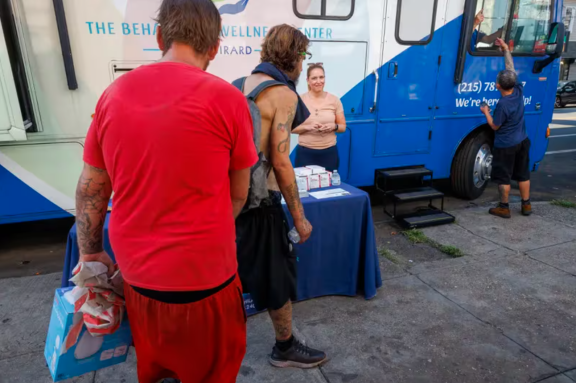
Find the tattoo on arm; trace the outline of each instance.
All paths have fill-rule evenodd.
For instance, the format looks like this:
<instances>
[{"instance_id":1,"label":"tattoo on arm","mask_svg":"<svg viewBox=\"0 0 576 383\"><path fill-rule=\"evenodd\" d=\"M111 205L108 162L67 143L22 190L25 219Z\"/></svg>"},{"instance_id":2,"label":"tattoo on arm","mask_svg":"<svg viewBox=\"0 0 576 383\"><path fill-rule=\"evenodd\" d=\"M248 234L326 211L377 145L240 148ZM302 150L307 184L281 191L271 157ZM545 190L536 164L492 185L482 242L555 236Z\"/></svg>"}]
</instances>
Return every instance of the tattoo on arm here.
<instances>
[{"instance_id":1,"label":"tattoo on arm","mask_svg":"<svg viewBox=\"0 0 576 383\"><path fill-rule=\"evenodd\" d=\"M278 146L277 147L277 151L281 153L285 153L287 151L289 144L289 140L290 136L289 133L286 137L286 138L279 142Z\"/></svg>"},{"instance_id":2,"label":"tattoo on arm","mask_svg":"<svg viewBox=\"0 0 576 383\"><path fill-rule=\"evenodd\" d=\"M278 143L277 148L278 153L286 153L289 147L290 139L290 135L291 129L295 116L297 106L297 102L296 104L290 106L288 112L285 122L281 122L277 125L276 129L282 133L286 132L286 137Z\"/></svg>"},{"instance_id":3,"label":"tattoo on arm","mask_svg":"<svg viewBox=\"0 0 576 383\"><path fill-rule=\"evenodd\" d=\"M103 251L103 228L107 211L108 204L112 191L111 181L106 171L86 164L77 186L76 195L76 219L78 234L78 242L81 254L94 254Z\"/></svg>"},{"instance_id":4,"label":"tattoo on arm","mask_svg":"<svg viewBox=\"0 0 576 383\"><path fill-rule=\"evenodd\" d=\"M295 112L298 104L294 104L289 108L286 122L279 122L276 129L282 132L288 131L290 133L291 129L295 116Z\"/></svg>"},{"instance_id":5,"label":"tattoo on arm","mask_svg":"<svg viewBox=\"0 0 576 383\"><path fill-rule=\"evenodd\" d=\"M511 53L509 50L505 50L504 53L505 62L505 66L507 70L515 71L513 60Z\"/></svg>"},{"instance_id":6,"label":"tattoo on arm","mask_svg":"<svg viewBox=\"0 0 576 383\"><path fill-rule=\"evenodd\" d=\"M295 180L291 185L281 190L285 200L290 213L293 217L295 219L303 218L305 215L304 211L299 195L298 186Z\"/></svg>"}]
</instances>

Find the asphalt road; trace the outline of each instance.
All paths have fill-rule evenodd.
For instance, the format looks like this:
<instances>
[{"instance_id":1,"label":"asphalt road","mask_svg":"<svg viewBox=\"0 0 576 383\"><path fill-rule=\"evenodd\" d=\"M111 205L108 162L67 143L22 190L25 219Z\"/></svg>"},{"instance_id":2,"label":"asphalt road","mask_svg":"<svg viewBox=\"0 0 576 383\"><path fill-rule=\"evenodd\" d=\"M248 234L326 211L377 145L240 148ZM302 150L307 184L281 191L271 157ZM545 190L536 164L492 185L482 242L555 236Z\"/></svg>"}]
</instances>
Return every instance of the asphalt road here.
<instances>
[{"instance_id":1,"label":"asphalt road","mask_svg":"<svg viewBox=\"0 0 576 383\"><path fill-rule=\"evenodd\" d=\"M556 110L552 123L550 126L551 130L550 140L547 155L553 155L576 152L576 108L561 108Z\"/></svg>"}]
</instances>

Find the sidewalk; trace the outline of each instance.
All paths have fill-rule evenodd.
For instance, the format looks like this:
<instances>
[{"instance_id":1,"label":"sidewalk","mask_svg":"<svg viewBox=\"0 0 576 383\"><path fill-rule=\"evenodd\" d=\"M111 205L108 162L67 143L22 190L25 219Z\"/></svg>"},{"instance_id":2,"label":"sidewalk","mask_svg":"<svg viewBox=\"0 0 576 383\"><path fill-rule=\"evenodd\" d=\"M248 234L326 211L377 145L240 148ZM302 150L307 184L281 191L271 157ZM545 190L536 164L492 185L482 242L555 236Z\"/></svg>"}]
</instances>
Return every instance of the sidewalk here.
<instances>
[{"instance_id":1,"label":"sidewalk","mask_svg":"<svg viewBox=\"0 0 576 383\"><path fill-rule=\"evenodd\" d=\"M267 314L250 317L248 324L248 350L237 383L273 382L292 383L382 383L423 382L442 383L519 382L576 383L576 210L544 204L534 205L535 214L528 218L515 213L511 221L489 216L485 207L452 211L457 218L456 224L422 230L427 243L414 244L394 226L384 222L376 225L384 282L375 299L368 301L361 298L329 297L298 303L294 307L295 332L309 344L327 351L331 360L321 368L306 371L293 369L279 370L268 365L267 358L273 343L273 329ZM43 349L54 290L59 286L60 273L41 276L0 280L0 382L51 383L43 357ZM71 380L77 383L136 383L135 359L132 354L128 363ZM445 253L457 249L466 255L454 259Z\"/></svg>"}]
</instances>

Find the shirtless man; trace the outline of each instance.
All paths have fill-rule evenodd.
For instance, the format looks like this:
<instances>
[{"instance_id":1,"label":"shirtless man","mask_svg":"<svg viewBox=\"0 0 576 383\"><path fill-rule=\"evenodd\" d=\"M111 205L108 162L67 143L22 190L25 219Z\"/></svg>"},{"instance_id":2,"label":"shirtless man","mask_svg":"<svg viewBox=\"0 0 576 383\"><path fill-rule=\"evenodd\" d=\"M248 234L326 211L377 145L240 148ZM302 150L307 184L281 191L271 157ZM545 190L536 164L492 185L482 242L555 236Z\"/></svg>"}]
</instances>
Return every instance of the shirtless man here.
<instances>
[{"instance_id":1,"label":"shirtless man","mask_svg":"<svg viewBox=\"0 0 576 383\"><path fill-rule=\"evenodd\" d=\"M267 170L272 170L268 179L269 196L257 207L244 212L236 219L237 247L240 278L245 292L250 292L257 310L267 309L275 327L276 341L269 362L276 367L289 367L310 368L321 364L326 358L325 353L308 347L292 336L292 308L291 301L296 299L296 257L288 237L289 227L280 201L283 195L303 244L310 236L313 229L306 217L300 200L293 167L289 158L291 130L304 122L310 114L296 93L295 84L301 74L309 43L308 37L289 25L279 25L270 30L262 46L261 62L240 87L246 96L264 82L274 80L279 83L263 91L255 100L262 116L261 150L269 161L263 163Z\"/></svg>"}]
</instances>

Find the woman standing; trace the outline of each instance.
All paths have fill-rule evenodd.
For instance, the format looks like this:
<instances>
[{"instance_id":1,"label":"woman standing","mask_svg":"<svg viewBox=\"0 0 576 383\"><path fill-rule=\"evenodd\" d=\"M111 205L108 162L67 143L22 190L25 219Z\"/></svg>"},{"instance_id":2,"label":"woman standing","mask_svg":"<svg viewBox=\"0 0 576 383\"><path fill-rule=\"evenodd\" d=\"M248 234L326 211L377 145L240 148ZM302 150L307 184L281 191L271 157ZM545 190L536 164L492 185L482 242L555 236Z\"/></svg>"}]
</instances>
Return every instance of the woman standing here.
<instances>
[{"instance_id":1,"label":"woman standing","mask_svg":"<svg viewBox=\"0 0 576 383\"><path fill-rule=\"evenodd\" d=\"M324 91L325 81L325 73L322 63L310 64L307 71L308 92L300 96L312 115L301 125L291 132L299 135L299 139L295 163L296 167L315 165L321 166L330 171L337 170L339 166L339 158L336 143L336 133L343 133L346 129L346 124L343 107L339 98L329 93Z\"/></svg>"}]
</instances>

